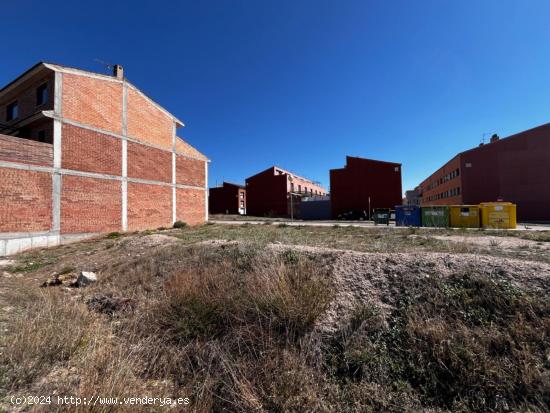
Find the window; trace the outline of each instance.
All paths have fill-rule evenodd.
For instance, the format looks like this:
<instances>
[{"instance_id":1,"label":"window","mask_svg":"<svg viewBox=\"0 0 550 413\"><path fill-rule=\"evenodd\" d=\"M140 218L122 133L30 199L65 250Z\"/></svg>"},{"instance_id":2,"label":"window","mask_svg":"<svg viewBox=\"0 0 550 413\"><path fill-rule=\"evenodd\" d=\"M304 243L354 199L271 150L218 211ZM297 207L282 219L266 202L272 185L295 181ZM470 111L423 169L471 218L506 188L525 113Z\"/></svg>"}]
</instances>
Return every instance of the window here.
<instances>
[{"instance_id":1,"label":"window","mask_svg":"<svg viewBox=\"0 0 550 413\"><path fill-rule=\"evenodd\" d=\"M291 183L291 192L294 192L294 183Z\"/></svg>"},{"instance_id":2,"label":"window","mask_svg":"<svg viewBox=\"0 0 550 413\"><path fill-rule=\"evenodd\" d=\"M47 83L45 83L38 87L36 91L36 104L37 106L45 104L48 98L48 94Z\"/></svg>"},{"instance_id":3,"label":"window","mask_svg":"<svg viewBox=\"0 0 550 413\"><path fill-rule=\"evenodd\" d=\"M301 185L298 185L298 192L301 192Z\"/></svg>"},{"instance_id":4,"label":"window","mask_svg":"<svg viewBox=\"0 0 550 413\"><path fill-rule=\"evenodd\" d=\"M244 199L244 192L240 192L240 198L243 199Z\"/></svg>"},{"instance_id":5,"label":"window","mask_svg":"<svg viewBox=\"0 0 550 413\"><path fill-rule=\"evenodd\" d=\"M18 118L18 102L16 101L8 105L6 109L6 121L10 121L14 119Z\"/></svg>"}]
</instances>

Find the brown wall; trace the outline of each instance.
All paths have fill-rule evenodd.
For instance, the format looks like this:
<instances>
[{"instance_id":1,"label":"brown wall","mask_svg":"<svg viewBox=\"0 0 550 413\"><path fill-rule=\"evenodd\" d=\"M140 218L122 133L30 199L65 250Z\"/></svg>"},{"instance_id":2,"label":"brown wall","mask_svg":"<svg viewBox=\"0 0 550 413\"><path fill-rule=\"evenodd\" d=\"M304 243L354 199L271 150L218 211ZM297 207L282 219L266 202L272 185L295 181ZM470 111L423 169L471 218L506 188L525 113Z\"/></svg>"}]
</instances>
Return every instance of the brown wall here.
<instances>
[{"instance_id":1,"label":"brown wall","mask_svg":"<svg viewBox=\"0 0 550 413\"><path fill-rule=\"evenodd\" d=\"M127 109L128 135L133 138L156 145L166 149L172 149L173 127L173 120L162 111L153 105L137 91L129 88L128 92Z\"/></svg>"},{"instance_id":2,"label":"brown wall","mask_svg":"<svg viewBox=\"0 0 550 413\"><path fill-rule=\"evenodd\" d=\"M52 222L52 177L50 173L6 168L0 168L0 232L36 232L49 230Z\"/></svg>"},{"instance_id":3,"label":"brown wall","mask_svg":"<svg viewBox=\"0 0 550 413\"><path fill-rule=\"evenodd\" d=\"M80 123L104 130L120 134L122 133L122 85L120 82L110 81L72 74L63 73L63 94L62 111L63 117Z\"/></svg>"},{"instance_id":4,"label":"brown wall","mask_svg":"<svg viewBox=\"0 0 550 413\"><path fill-rule=\"evenodd\" d=\"M450 205L463 204L462 197L462 183L460 155L451 160L419 185L422 194L421 205ZM457 173L457 169L459 174L450 179L445 178Z\"/></svg>"},{"instance_id":5,"label":"brown wall","mask_svg":"<svg viewBox=\"0 0 550 413\"><path fill-rule=\"evenodd\" d=\"M54 76L52 72L47 72L49 73L34 77L24 84L11 92L5 96L0 98L0 123L14 124L40 111L49 110L53 109L54 93ZM36 94L36 88L47 82L48 94L48 98L45 104L37 105ZM19 114L18 118L8 122L6 120L6 110L7 106L17 99Z\"/></svg>"},{"instance_id":6,"label":"brown wall","mask_svg":"<svg viewBox=\"0 0 550 413\"><path fill-rule=\"evenodd\" d=\"M198 186L205 186L205 165L204 161L193 159L178 155L176 158L176 181L178 184Z\"/></svg>"},{"instance_id":7,"label":"brown wall","mask_svg":"<svg viewBox=\"0 0 550 413\"><path fill-rule=\"evenodd\" d=\"M62 130L62 167L68 169L112 175L122 175L122 147L121 140L115 137L74 126L68 124L64 124Z\"/></svg>"},{"instance_id":8,"label":"brown wall","mask_svg":"<svg viewBox=\"0 0 550 413\"><path fill-rule=\"evenodd\" d=\"M121 227L121 182L116 180L96 179L77 176L64 175L62 179L61 206L61 233L87 233L120 231Z\"/></svg>"},{"instance_id":9,"label":"brown wall","mask_svg":"<svg viewBox=\"0 0 550 413\"><path fill-rule=\"evenodd\" d=\"M205 219L205 192L201 190L178 188L176 191L176 199L177 211L176 220L183 221L191 225L194 225L203 223Z\"/></svg>"},{"instance_id":10,"label":"brown wall","mask_svg":"<svg viewBox=\"0 0 550 413\"><path fill-rule=\"evenodd\" d=\"M465 203L474 203L495 201L499 199L517 204L517 215L519 220L536 221L550 221L550 123L472 150L462 153L461 158L463 174L463 195Z\"/></svg>"},{"instance_id":11,"label":"brown wall","mask_svg":"<svg viewBox=\"0 0 550 413\"><path fill-rule=\"evenodd\" d=\"M128 142L128 177L159 181L168 183L172 182L172 154L169 152L140 144Z\"/></svg>"},{"instance_id":12,"label":"brown wall","mask_svg":"<svg viewBox=\"0 0 550 413\"><path fill-rule=\"evenodd\" d=\"M300 192L304 194L307 187L308 194L313 190L319 193L327 193L324 189L311 181L276 167L272 167L246 179L247 215L262 216L290 216L290 197L289 193L292 187L291 183L295 184L292 192ZM287 178L290 174L292 177L292 182ZM293 211L296 216L298 211Z\"/></svg>"},{"instance_id":13,"label":"brown wall","mask_svg":"<svg viewBox=\"0 0 550 413\"><path fill-rule=\"evenodd\" d=\"M172 224L172 187L150 184L133 183L128 182L128 229L131 231L137 230L152 229L160 227L170 227Z\"/></svg>"},{"instance_id":14,"label":"brown wall","mask_svg":"<svg viewBox=\"0 0 550 413\"><path fill-rule=\"evenodd\" d=\"M330 170L330 189L332 217L336 218L343 213L351 211L364 211L368 213L370 199L370 208L393 208L402 203L401 165L397 163L386 162L361 158L347 157L345 168Z\"/></svg>"},{"instance_id":15,"label":"brown wall","mask_svg":"<svg viewBox=\"0 0 550 413\"><path fill-rule=\"evenodd\" d=\"M53 146L50 144L4 135L0 135L0 161L4 161L44 166L53 166Z\"/></svg>"},{"instance_id":16,"label":"brown wall","mask_svg":"<svg viewBox=\"0 0 550 413\"><path fill-rule=\"evenodd\" d=\"M240 203L241 201L241 194L243 194L244 208L246 208L246 190L237 185L224 182L222 187L209 188L209 212L212 214L239 214Z\"/></svg>"},{"instance_id":17,"label":"brown wall","mask_svg":"<svg viewBox=\"0 0 550 413\"><path fill-rule=\"evenodd\" d=\"M288 198L287 181L288 179L286 175L274 175L271 169L246 179L247 203L247 214L255 216L288 216Z\"/></svg>"}]
</instances>

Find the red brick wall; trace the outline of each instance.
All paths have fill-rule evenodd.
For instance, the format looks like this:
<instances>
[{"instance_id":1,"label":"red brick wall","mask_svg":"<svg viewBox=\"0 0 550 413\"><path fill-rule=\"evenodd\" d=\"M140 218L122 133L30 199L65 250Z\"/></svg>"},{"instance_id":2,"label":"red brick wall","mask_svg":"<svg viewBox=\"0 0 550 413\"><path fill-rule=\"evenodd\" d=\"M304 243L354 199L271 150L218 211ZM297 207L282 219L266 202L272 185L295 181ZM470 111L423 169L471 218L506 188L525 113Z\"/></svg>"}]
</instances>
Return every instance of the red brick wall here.
<instances>
[{"instance_id":1,"label":"red brick wall","mask_svg":"<svg viewBox=\"0 0 550 413\"><path fill-rule=\"evenodd\" d=\"M61 213L61 233L109 232L121 230L121 181L88 178L76 176L63 175L62 180Z\"/></svg>"},{"instance_id":2,"label":"red brick wall","mask_svg":"<svg viewBox=\"0 0 550 413\"><path fill-rule=\"evenodd\" d=\"M8 168L0 168L0 232L31 232L46 231L50 229L52 220L52 177L50 173L20 170Z\"/></svg>"},{"instance_id":3,"label":"red brick wall","mask_svg":"<svg viewBox=\"0 0 550 413\"><path fill-rule=\"evenodd\" d=\"M172 153L132 142L128 142L128 177L160 181L170 183L172 182Z\"/></svg>"},{"instance_id":4,"label":"red brick wall","mask_svg":"<svg viewBox=\"0 0 550 413\"><path fill-rule=\"evenodd\" d=\"M121 140L117 138L67 124L64 124L62 134L62 167L66 169L107 174L120 176L122 173L121 161L122 144Z\"/></svg>"},{"instance_id":5,"label":"red brick wall","mask_svg":"<svg viewBox=\"0 0 550 413\"><path fill-rule=\"evenodd\" d=\"M131 231L135 230L154 229L162 226L169 227L172 225L172 187L159 185L134 183L128 182L128 229Z\"/></svg>"},{"instance_id":6,"label":"red brick wall","mask_svg":"<svg viewBox=\"0 0 550 413\"><path fill-rule=\"evenodd\" d=\"M63 117L75 121L98 128L120 134L122 131L122 83L83 76L64 73L62 90L63 95L62 110Z\"/></svg>"},{"instance_id":7,"label":"red brick wall","mask_svg":"<svg viewBox=\"0 0 550 413\"><path fill-rule=\"evenodd\" d=\"M176 204L177 208L176 215L177 220L185 222L190 225L195 225L205 223L205 191L198 189L186 189L178 188L176 194Z\"/></svg>"},{"instance_id":8,"label":"red brick wall","mask_svg":"<svg viewBox=\"0 0 550 413\"><path fill-rule=\"evenodd\" d=\"M176 182L180 184L204 187L205 185L205 162L203 161L193 159L182 156L176 156Z\"/></svg>"},{"instance_id":9,"label":"red brick wall","mask_svg":"<svg viewBox=\"0 0 550 413\"><path fill-rule=\"evenodd\" d=\"M53 166L53 146L50 144L38 142L26 139L3 135L0 135L0 160L5 161L29 164L44 166Z\"/></svg>"},{"instance_id":10,"label":"red brick wall","mask_svg":"<svg viewBox=\"0 0 550 413\"><path fill-rule=\"evenodd\" d=\"M131 88L128 88L127 105L127 128L128 136L146 142L171 150L172 148L173 126L173 119L159 109L139 93Z\"/></svg>"},{"instance_id":11,"label":"red brick wall","mask_svg":"<svg viewBox=\"0 0 550 413\"><path fill-rule=\"evenodd\" d=\"M173 117L160 109L140 93L129 86L127 100L128 137L166 149L166 151L128 141L128 177L172 183ZM120 180L98 179L64 174L61 178L61 233L109 232L122 230L122 184ZM51 231L52 219L52 173L35 172L12 169L0 169L0 232ZM122 134L123 82L63 72L62 97L62 115L65 119L116 134ZM62 127L61 163L63 169L119 176L122 175L122 141L118 138L65 123ZM154 228L172 225L172 186L148 185L128 182L128 226L130 230ZM0 102L0 118L5 115L5 106L17 98L19 105L19 119L42 110L51 110L54 106L55 74L50 72L46 75L35 76ZM0 136L0 160L53 167L53 145L12 137ZM205 190L177 189L178 218L192 224L203 223L205 219ZM204 187L205 183L205 161L177 156L177 180L180 184ZM46 133L46 140L53 141L53 120L48 118L34 123L20 132L35 139L43 129ZM48 81L48 98L45 104L36 107L36 90L44 81ZM200 153L186 143L178 140L180 150L193 156L202 157Z\"/></svg>"}]
</instances>

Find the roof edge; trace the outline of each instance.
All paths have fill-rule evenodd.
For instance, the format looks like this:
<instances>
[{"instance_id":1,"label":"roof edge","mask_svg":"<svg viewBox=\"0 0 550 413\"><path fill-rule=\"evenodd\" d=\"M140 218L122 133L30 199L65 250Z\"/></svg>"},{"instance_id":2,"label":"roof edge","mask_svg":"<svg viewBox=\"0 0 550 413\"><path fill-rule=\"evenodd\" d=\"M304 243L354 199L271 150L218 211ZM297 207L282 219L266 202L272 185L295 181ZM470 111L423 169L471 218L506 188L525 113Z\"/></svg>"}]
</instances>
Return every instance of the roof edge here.
<instances>
[{"instance_id":1,"label":"roof edge","mask_svg":"<svg viewBox=\"0 0 550 413\"><path fill-rule=\"evenodd\" d=\"M16 84L28 77L34 74L44 68L47 68L51 70L46 63L41 61L31 67L4 86L0 90L0 95L6 93L12 88L16 87Z\"/></svg>"},{"instance_id":2,"label":"roof edge","mask_svg":"<svg viewBox=\"0 0 550 413\"><path fill-rule=\"evenodd\" d=\"M125 83L164 113L173 119L174 122L178 125L183 127L186 125L171 113L155 101L126 79L120 79L107 75L99 73L76 68L69 67L52 63L40 62L46 67L57 72L72 74L81 76L85 76L107 81L124 84Z\"/></svg>"}]
</instances>

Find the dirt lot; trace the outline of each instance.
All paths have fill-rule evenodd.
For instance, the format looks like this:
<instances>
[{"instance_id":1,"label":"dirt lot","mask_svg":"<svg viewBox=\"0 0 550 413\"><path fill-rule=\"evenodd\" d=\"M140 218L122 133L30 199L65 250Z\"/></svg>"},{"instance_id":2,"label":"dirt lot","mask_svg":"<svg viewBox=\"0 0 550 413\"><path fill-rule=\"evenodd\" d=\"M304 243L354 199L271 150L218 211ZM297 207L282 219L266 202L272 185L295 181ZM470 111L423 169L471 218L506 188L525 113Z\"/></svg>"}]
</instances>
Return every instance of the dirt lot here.
<instances>
[{"instance_id":1,"label":"dirt lot","mask_svg":"<svg viewBox=\"0 0 550 413\"><path fill-rule=\"evenodd\" d=\"M550 397L550 232L510 232L295 226L274 222L263 225L213 225L109 236L54 248L34 251L0 260L1 353L0 358L0 408L9 411L265 411L298 412L458 411L548 411ZM93 397L118 397L116 405L97 399L95 405L43 405L13 405L10 397L19 395ZM189 405L121 405L123 397L188 398ZM82 287L74 284L81 271L94 272L98 280Z\"/></svg>"}]
</instances>

